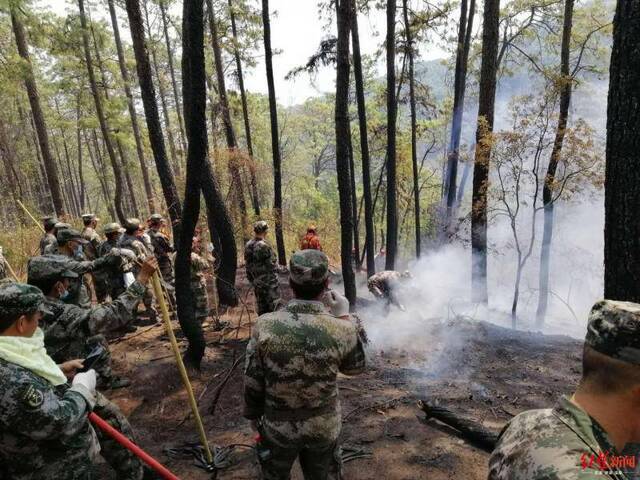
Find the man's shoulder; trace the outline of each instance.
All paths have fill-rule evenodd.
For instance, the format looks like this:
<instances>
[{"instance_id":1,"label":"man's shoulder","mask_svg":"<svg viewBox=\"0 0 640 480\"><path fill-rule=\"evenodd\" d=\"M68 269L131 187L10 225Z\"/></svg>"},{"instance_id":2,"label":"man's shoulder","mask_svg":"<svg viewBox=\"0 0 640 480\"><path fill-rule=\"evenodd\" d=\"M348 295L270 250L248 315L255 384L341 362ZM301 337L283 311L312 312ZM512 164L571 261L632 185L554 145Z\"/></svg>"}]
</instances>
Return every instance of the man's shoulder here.
<instances>
[{"instance_id":1,"label":"man's shoulder","mask_svg":"<svg viewBox=\"0 0 640 480\"><path fill-rule=\"evenodd\" d=\"M2 406L8 409L17 405L26 408L36 408L38 401L42 402L42 392L47 390L52 387L46 380L27 369L17 364L0 359L0 392L4 392L3 398L6 403ZM0 407L0 412L4 410ZM13 405L8 404L13 402Z\"/></svg>"},{"instance_id":2,"label":"man's shoulder","mask_svg":"<svg viewBox=\"0 0 640 480\"><path fill-rule=\"evenodd\" d=\"M356 335L356 328L353 322L333 316L328 312L293 313L285 309L265 314L259 317L255 327L262 333L269 333L277 335L282 335L291 332L300 332L304 334L309 334L313 331L319 329L337 339L341 339L350 335Z\"/></svg>"}]
</instances>

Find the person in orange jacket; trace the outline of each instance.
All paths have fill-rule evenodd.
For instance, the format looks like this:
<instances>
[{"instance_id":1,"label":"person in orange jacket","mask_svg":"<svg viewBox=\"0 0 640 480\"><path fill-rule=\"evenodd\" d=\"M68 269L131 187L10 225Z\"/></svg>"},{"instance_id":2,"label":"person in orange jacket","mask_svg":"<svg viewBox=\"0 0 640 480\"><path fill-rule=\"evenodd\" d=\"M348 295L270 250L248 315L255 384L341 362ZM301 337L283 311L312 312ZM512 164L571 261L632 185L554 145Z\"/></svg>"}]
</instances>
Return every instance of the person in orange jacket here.
<instances>
[{"instance_id":1,"label":"person in orange jacket","mask_svg":"<svg viewBox=\"0 0 640 480\"><path fill-rule=\"evenodd\" d=\"M317 229L315 225L310 225L307 230L306 236L302 239L300 247L301 250L312 249L322 251L322 247L320 243L320 240L317 234Z\"/></svg>"}]
</instances>

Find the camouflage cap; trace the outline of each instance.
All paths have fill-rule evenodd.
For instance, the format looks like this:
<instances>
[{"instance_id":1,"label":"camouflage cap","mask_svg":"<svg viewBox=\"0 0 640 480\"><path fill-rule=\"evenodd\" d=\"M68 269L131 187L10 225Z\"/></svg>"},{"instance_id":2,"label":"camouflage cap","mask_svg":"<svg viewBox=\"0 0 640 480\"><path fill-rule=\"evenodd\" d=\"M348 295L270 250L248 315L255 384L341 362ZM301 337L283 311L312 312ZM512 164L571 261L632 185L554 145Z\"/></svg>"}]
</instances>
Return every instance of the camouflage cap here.
<instances>
[{"instance_id":1,"label":"camouflage cap","mask_svg":"<svg viewBox=\"0 0 640 480\"><path fill-rule=\"evenodd\" d=\"M255 233L259 233L267 231L269 227L267 222L263 220L262 220L255 222L253 227Z\"/></svg>"},{"instance_id":2,"label":"camouflage cap","mask_svg":"<svg viewBox=\"0 0 640 480\"><path fill-rule=\"evenodd\" d=\"M127 218L124 223L123 227L127 230L136 230L140 228L141 223L139 219L137 218Z\"/></svg>"},{"instance_id":3,"label":"camouflage cap","mask_svg":"<svg viewBox=\"0 0 640 480\"><path fill-rule=\"evenodd\" d=\"M329 271L329 261L327 256L322 251L311 249L296 251L292 256L289 263L290 278L295 283L299 285L308 285L310 286L322 284L328 277Z\"/></svg>"},{"instance_id":4,"label":"camouflage cap","mask_svg":"<svg viewBox=\"0 0 640 480\"><path fill-rule=\"evenodd\" d=\"M156 224L165 221L165 219L162 215L158 213L154 213L149 217L149 221L152 223Z\"/></svg>"},{"instance_id":5,"label":"camouflage cap","mask_svg":"<svg viewBox=\"0 0 640 480\"><path fill-rule=\"evenodd\" d=\"M48 217L43 217L42 220L44 228L46 231L50 230L55 227L55 226L58 222L58 218L51 216L46 216Z\"/></svg>"},{"instance_id":6,"label":"camouflage cap","mask_svg":"<svg viewBox=\"0 0 640 480\"><path fill-rule=\"evenodd\" d=\"M62 222L58 222L56 223L55 223L54 227L58 230L68 229L71 228L71 225L67 223Z\"/></svg>"},{"instance_id":7,"label":"camouflage cap","mask_svg":"<svg viewBox=\"0 0 640 480\"><path fill-rule=\"evenodd\" d=\"M97 214L91 213L88 213L81 215L81 218L85 221L99 220L96 215Z\"/></svg>"},{"instance_id":8,"label":"camouflage cap","mask_svg":"<svg viewBox=\"0 0 640 480\"><path fill-rule=\"evenodd\" d=\"M80 232L74 229L69 228L67 229L58 230L56 234L56 238L59 245L63 245L70 241L75 241L81 244L86 244L89 242L83 238Z\"/></svg>"},{"instance_id":9,"label":"camouflage cap","mask_svg":"<svg viewBox=\"0 0 640 480\"><path fill-rule=\"evenodd\" d=\"M0 285L0 317L6 317L32 313L36 311L41 311L44 313L50 313L45 307L45 297L40 289L31 285L20 283L6 283Z\"/></svg>"},{"instance_id":10,"label":"camouflage cap","mask_svg":"<svg viewBox=\"0 0 640 480\"><path fill-rule=\"evenodd\" d=\"M598 352L613 358L634 364L640 365L640 304L628 302L607 300L601 300L594 305L589 315L588 328L585 343Z\"/></svg>"},{"instance_id":11,"label":"camouflage cap","mask_svg":"<svg viewBox=\"0 0 640 480\"><path fill-rule=\"evenodd\" d=\"M116 222L111 222L113 223L109 223L104 226L103 231L105 235L108 234L116 232L122 232L123 230L120 224Z\"/></svg>"},{"instance_id":12,"label":"camouflage cap","mask_svg":"<svg viewBox=\"0 0 640 480\"><path fill-rule=\"evenodd\" d=\"M69 261L64 257L56 255L57 256L40 256L34 257L29 260L27 269L29 282L41 280L54 280L64 278L79 278L78 274L69 269Z\"/></svg>"}]
</instances>

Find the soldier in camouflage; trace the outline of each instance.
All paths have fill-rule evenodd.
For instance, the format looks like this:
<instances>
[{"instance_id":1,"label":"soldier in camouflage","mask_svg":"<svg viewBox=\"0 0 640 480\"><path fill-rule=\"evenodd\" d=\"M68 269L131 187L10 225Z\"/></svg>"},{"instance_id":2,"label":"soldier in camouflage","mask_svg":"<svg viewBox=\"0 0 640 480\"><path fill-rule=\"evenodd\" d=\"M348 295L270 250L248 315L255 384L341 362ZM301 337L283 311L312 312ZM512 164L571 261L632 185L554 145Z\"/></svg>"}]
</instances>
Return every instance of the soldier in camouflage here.
<instances>
[{"instance_id":1,"label":"soldier in camouflage","mask_svg":"<svg viewBox=\"0 0 640 480\"><path fill-rule=\"evenodd\" d=\"M76 358L84 358L99 345L103 347L102 355L95 365L95 369L100 375L102 384L112 388L120 388L128 385L129 381L113 376L111 369L111 360L107 342L102 334L126 326L131 320L139 302L144 294L147 284L157 265L154 258L148 259L143 265L136 281L121 295L112 302L89 308L67 304L62 301L71 281L78 276L61 258L42 256L32 258L28 265L28 283L42 289L46 296L45 303L49 312L42 319L46 347L49 354L54 360L61 362Z\"/></svg>"},{"instance_id":2,"label":"soldier in camouflage","mask_svg":"<svg viewBox=\"0 0 640 480\"><path fill-rule=\"evenodd\" d=\"M54 224L55 233L55 242L50 243L45 246L43 255L48 255L59 254L59 247L57 239L58 232L66 229L70 229L71 225L67 223L62 222L58 222ZM82 255L76 257L77 260L81 261L85 260L83 253Z\"/></svg>"},{"instance_id":3,"label":"soldier in camouflage","mask_svg":"<svg viewBox=\"0 0 640 480\"><path fill-rule=\"evenodd\" d=\"M104 302L108 295L113 300L122 294L126 289L123 276L123 268L127 267L113 265L108 267L103 268L94 272L95 288L98 303ZM117 249L118 241L121 235L124 231L118 223L113 222L105 225L103 229L106 239L97 247L97 257L100 258L106 257L115 249L123 255L125 249ZM133 252L130 253L133 257Z\"/></svg>"},{"instance_id":4,"label":"soldier in camouflage","mask_svg":"<svg viewBox=\"0 0 640 480\"><path fill-rule=\"evenodd\" d=\"M43 255L48 246L52 245L56 245L56 230L55 226L59 221L54 217L48 216L42 218L43 226L45 233L40 242L39 246L40 250L40 254Z\"/></svg>"},{"instance_id":5,"label":"soldier in camouflage","mask_svg":"<svg viewBox=\"0 0 640 480\"><path fill-rule=\"evenodd\" d=\"M268 224L264 221L259 221L254 224L254 238L246 243L244 256L247 275L248 279L253 285L256 298L258 315L275 311L279 304L280 300L280 292L277 271L278 271L276 254L271 247L265 240L268 230Z\"/></svg>"},{"instance_id":6,"label":"soldier in camouflage","mask_svg":"<svg viewBox=\"0 0 640 480\"><path fill-rule=\"evenodd\" d=\"M161 230L163 226L166 222L163 216L159 214L154 214L149 217L148 223L149 227L148 234L150 238L154 253L158 261L159 267L163 280L170 285L174 285L174 276L173 265L171 255L175 250L169 239Z\"/></svg>"},{"instance_id":7,"label":"soldier in camouflage","mask_svg":"<svg viewBox=\"0 0 640 480\"><path fill-rule=\"evenodd\" d=\"M100 237L96 230L99 219L94 213L83 214L82 217L84 228L81 233L82 238L87 241L83 248L83 252L87 260L93 260L97 258L97 250L101 242Z\"/></svg>"},{"instance_id":8,"label":"soldier in camouflage","mask_svg":"<svg viewBox=\"0 0 640 480\"><path fill-rule=\"evenodd\" d=\"M125 231L118 241L118 247L133 251L139 263L153 256L153 250L150 244L146 244L146 240L143 239L143 233L140 220L136 218L128 218L124 224ZM146 312L149 317L149 323L155 323L158 316L157 310L153 307L153 296L150 289L147 288L143 298L143 302ZM138 275L140 267L137 264L133 266L133 274Z\"/></svg>"},{"instance_id":9,"label":"soldier in camouflage","mask_svg":"<svg viewBox=\"0 0 640 480\"><path fill-rule=\"evenodd\" d=\"M583 355L583 374L576 391L572 397L562 397L552 409L534 410L521 413L509 422L502 432L489 462L489 480L581 480L607 478L620 480L638 478L640 443L640 417L637 412L640 401L640 304L603 300L595 304L590 313Z\"/></svg>"},{"instance_id":10,"label":"soldier in camouflage","mask_svg":"<svg viewBox=\"0 0 640 480\"><path fill-rule=\"evenodd\" d=\"M191 262L191 287L195 303L195 317L202 323L206 320L209 315L209 302L208 298L205 274L210 267L209 262L200 255L201 251L201 242L199 237L193 237L192 243Z\"/></svg>"},{"instance_id":11,"label":"soldier in camouflage","mask_svg":"<svg viewBox=\"0 0 640 480\"><path fill-rule=\"evenodd\" d=\"M118 480L142 480L143 470L140 461L125 449L100 432L95 432L86 417L92 410L130 438L134 438L132 430L123 414L103 396L95 391L95 372L74 373L83 363L76 360L57 365L46 353L42 333L38 326L40 317L47 311L43 294L37 287L15 283L0 285L0 414L0 473L8 480L90 480L92 467L99 447L102 455L116 471ZM73 377L71 386L67 382L67 377Z\"/></svg>"},{"instance_id":12,"label":"soldier in camouflage","mask_svg":"<svg viewBox=\"0 0 640 480\"><path fill-rule=\"evenodd\" d=\"M260 433L257 452L265 480L289 479L293 462L299 457L305 479L323 480L340 478L341 460L338 440L341 429L341 411L338 397L337 372L349 375L360 373L365 367L364 351L352 322L337 318L330 314L321 300L328 285L328 258L322 252L315 250L303 250L293 254L290 263L290 281L295 297L283 310L266 314L258 318L246 351L244 395L244 415Z\"/></svg>"},{"instance_id":13,"label":"soldier in camouflage","mask_svg":"<svg viewBox=\"0 0 640 480\"><path fill-rule=\"evenodd\" d=\"M397 297L397 290L403 279L411 278L410 272L406 271L402 273L395 271L383 271L374 274L368 279L367 284L369 291L373 294L375 298L385 301L388 307L391 303L404 311L406 309L399 301Z\"/></svg>"}]
</instances>

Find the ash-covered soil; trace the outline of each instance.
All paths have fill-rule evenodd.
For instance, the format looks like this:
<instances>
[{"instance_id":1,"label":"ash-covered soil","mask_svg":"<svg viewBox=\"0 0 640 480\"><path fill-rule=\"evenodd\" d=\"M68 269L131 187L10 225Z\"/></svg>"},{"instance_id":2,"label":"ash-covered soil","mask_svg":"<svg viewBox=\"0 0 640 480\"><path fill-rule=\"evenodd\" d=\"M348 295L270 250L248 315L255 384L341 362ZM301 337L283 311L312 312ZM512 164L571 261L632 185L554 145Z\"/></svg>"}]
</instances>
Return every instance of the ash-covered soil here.
<instances>
[{"instance_id":1,"label":"ash-covered soil","mask_svg":"<svg viewBox=\"0 0 640 480\"><path fill-rule=\"evenodd\" d=\"M570 393L579 377L581 342L568 337L521 332L460 318L442 322L434 320L425 323L423 334L407 348L384 349L372 344L369 350L369 369L359 377L341 377L339 381L343 418L343 444L365 454L345 463L345 479L368 479L372 478L405 480L462 478L470 480L486 478L488 454L476 448L435 420L423 421L424 415L417 405L419 399L437 400L447 408L497 431L514 415L526 409L551 406L560 395ZM138 435L138 443L182 479L207 479L215 477L194 466L192 460L167 458L164 448L197 441L197 434L183 387L162 326L143 327L112 344L115 371L132 379L132 387L107 393L127 414ZM190 372L211 446L237 445L229 457L230 466L217 472L218 479L258 479L258 469L251 446L254 441L248 422L242 418L242 375L244 350L255 315L253 294L244 278L239 278L244 305L230 310L221 318L230 324L223 332L207 329L208 349L200 372ZM100 478L111 478L106 466L100 469ZM303 478L296 465L293 479Z\"/></svg>"}]
</instances>

